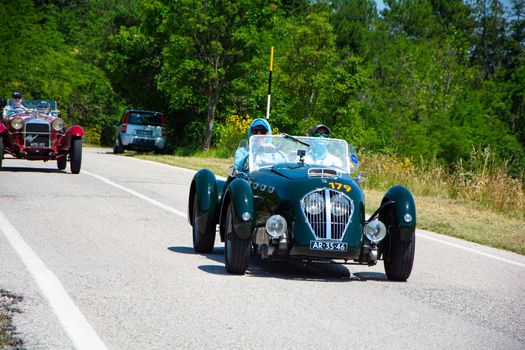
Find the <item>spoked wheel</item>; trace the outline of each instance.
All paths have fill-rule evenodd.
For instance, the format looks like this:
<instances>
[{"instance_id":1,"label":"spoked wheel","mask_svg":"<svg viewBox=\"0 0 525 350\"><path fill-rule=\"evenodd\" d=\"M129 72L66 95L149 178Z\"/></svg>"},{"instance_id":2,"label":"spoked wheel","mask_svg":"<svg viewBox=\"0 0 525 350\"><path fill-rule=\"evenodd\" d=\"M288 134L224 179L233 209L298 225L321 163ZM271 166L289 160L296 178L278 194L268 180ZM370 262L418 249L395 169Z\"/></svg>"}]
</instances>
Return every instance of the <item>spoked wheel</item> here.
<instances>
[{"instance_id":1,"label":"spoked wheel","mask_svg":"<svg viewBox=\"0 0 525 350\"><path fill-rule=\"evenodd\" d=\"M71 145L70 154L71 162L70 160L70 165L71 171L73 174L77 174L80 172L82 160L82 142L81 138L73 138Z\"/></svg>"},{"instance_id":2,"label":"spoked wheel","mask_svg":"<svg viewBox=\"0 0 525 350\"><path fill-rule=\"evenodd\" d=\"M226 220L225 247L225 261L226 269L229 273L243 275L247 269L250 260L251 242L250 238L245 240L238 237L234 230L233 219L232 206L228 205Z\"/></svg>"},{"instance_id":3,"label":"spoked wheel","mask_svg":"<svg viewBox=\"0 0 525 350\"><path fill-rule=\"evenodd\" d=\"M3 155L3 137L0 137L0 168L2 167Z\"/></svg>"},{"instance_id":4,"label":"spoked wheel","mask_svg":"<svg viewBox=\"0 0 525 350\"><path fill-rule=\"evenodd\" d=\"M200 226L196 218L198 216L196 215L198 207L197 199L194 197L193 206L193 216L192 220L193 238L193 242L194 250L199 253L209 253L213 250L214 246L215 236L215 226L207 222L204 228L201 224ZM209 218L208 220L213 220L213 218Z\"/></svg>"},{"instance_id":5,"label":"spoked wheel","mask_svg":"<svg viewBox=\"0 0 525 350\"><path fill-rule=\"evenodd\" d=\"M62 157L57 159L57 168L61 170L64 170L66 168L67 164L67 154L64 154Z\"/></svg>"}]
</instances>

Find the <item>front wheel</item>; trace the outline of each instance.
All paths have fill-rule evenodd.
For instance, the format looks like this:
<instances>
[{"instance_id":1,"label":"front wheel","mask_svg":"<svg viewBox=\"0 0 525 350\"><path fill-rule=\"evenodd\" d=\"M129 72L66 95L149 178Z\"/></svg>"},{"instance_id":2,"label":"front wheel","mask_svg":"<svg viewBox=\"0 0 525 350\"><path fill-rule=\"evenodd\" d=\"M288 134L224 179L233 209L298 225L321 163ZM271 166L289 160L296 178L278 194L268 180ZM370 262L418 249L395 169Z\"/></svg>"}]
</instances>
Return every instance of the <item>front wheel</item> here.
<instances>
[{"instance_id":1,"label":"front wheel","mask_svg":"<svg viewBox=\"0 0 525 350\"><path fill-rule=\"evenodd\" d=\"M213 250L214 246L215 236L215 232L216 226L208 222L203 226L198 224L197 217L197 211L198 207L197 198L195 197L193 201L193 215L192 219L193 241L194 250L198 253L209 253ZM208 218L208 220L213 220L213 218Z\"/></svg>"},{"instance_id":2,"label":"front wheel","mask_svg":"<svg viewBox=\"0 0 525 350\"><path fill-rule=\"evenodd\" d=\"M396 231L393 235L389 235L388 239L384 243L388 248L387 255L384 260L384 266L386 275L389 280L400 281L406 281L410 275L413 266L415 254L415 234L411 242L402 241Z\"/></svg>"},{"instance_id":3,"label":"front wheel","mask_svg":"<svg viewBox=\"0 0 525 350\"><path fill-rule=\"evenodd\" d=\"M225 261L226 269L229 273L234 274L243 275L247 269L250 260L251 240L249 239L242 239L237 236L234 229L232 208L231 203L228 207L226 219L225 248Z\"/></svg>"},{"instance_id":4,"label":"front wheel","mask_svg":"<svg viewBox=\"0 0 525 350\"><path fill-rule=\"evenodd\" d=\"M73 138L71 145L70 154L71 162L70 166L72 174L77 174L80 172L82 160L82 142L81 138Z\"/></svg>"},{"instance_id":5,"label":"front wheel","mask_svg":"<svg viewBox=\"0 0 525 350\"><path fill-rule=\"evenodd\" d=\"M0 168L2 167L3 155L3 137L0 136Z\"/></svg>"}]
</instances>

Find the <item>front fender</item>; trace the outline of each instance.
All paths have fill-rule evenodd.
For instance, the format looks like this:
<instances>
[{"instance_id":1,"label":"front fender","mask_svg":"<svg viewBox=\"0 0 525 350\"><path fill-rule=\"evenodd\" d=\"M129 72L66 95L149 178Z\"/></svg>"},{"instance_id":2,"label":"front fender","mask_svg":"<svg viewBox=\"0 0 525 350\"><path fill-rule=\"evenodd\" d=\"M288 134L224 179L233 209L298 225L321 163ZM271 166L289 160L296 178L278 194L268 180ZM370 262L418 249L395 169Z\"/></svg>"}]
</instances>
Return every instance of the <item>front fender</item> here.
<instances>
[{"instance_id":1,"label":"front fender","mask_svg":"<svg viewBox=\"0 0 525 350\"><path fill-rule=\"evenodd\" d=\"M253 191L249 183L243 179L237 178L230 183L229 190L229 197L231 202L233 213L233 222L234 230L238 237L242 239L246 239L250 238L253 232L255 219L253 196L254 198ZM249 219L247 220L243 219L243 214L249 213Z\"/></svg>"},{"instance_id":2,"label":"front fender","mask_svg":"<svg viewBox=\"0 0 525 350\"><path fill-rule=\"evenodd\" d=\"M198 222L199 226L205 227L214 224L218 198L216 179L215 175L209 169L201 169L194 176L190 189L190 194L188 202L188 219L191 226L194 218ZM197 201L196 213L193 212L194 205L194 201Z\"/></svg>"},{"instance_id":3,"label":"front fender","mask_svg":"<svg viewBox=\"0 0 525 350\"><path fill-rule=\"evenodd\" d=\"M7 127L2 123L0 121L0 134L1 134L7 131Z\"/></svg>"},{"instance_id":4,"label":"front fender","mask_svg":"<svg viewBox=\"0 0 525 350\"><path fill-rule=\"evenodd\" d=\"M384 195L382 203L389 201L394 201L395 203L387 208L387 210L394 210L392 214L395 219L395 223L390 223L396 225L399 229L399 233L401 241L409 242L413 240L415 235L416 221L416 208L414 199L410 191L404 186L397 185L390 188Z\"/></svg>"},{"instance_id":5,"label":"front fender","mask_svg":"<svg viewBox=\"0 0 525 350\"><path fill-rule=\"evenodd\" d=\"M77 125L74 125L69 128L68 127L67 134L69 135L78 137L82 137L84 136L84 132L83 128Z\"/></svg>"}]
</instances>

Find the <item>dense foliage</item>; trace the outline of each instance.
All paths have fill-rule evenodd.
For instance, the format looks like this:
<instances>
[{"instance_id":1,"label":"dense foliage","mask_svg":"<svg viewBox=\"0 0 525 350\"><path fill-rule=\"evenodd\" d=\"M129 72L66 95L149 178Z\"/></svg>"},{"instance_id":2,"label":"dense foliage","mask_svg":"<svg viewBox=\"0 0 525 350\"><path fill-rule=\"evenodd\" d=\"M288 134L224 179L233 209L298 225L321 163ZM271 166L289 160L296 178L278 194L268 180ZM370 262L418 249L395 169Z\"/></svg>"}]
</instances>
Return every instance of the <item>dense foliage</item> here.
<instances>
[{"instance_id":1,"label":"dense foliage","mask_svg":"<svg viewBox=\"0 0 525 350\"><path fill-rule=\"evenodd\" d=\"M0 94L6 98L16 88L28 98L56 99L68 120L86 126L90 142L111 143L113 123L125 106L165 111L168 116L171 147L209 148L215 146L234 149L224 143L233 126L231 115L259 117L265 115L270 46L275 46L271 123L281 131L299 135L320 122L331 126L335 136L372 151L409 157L416 161L437 161L443 164L456 164L461 159L468 161L472 150L488 147L501 159L509 160L513 174L519 175L525 167L525 0L511 0L510 8L504 8L500 0L387 0L385 9L378 13L374 0L145 0L139 1L107 0L21 0L0 3L0 38L3 44L0 48Z\"/></svg>"}]
</instances>

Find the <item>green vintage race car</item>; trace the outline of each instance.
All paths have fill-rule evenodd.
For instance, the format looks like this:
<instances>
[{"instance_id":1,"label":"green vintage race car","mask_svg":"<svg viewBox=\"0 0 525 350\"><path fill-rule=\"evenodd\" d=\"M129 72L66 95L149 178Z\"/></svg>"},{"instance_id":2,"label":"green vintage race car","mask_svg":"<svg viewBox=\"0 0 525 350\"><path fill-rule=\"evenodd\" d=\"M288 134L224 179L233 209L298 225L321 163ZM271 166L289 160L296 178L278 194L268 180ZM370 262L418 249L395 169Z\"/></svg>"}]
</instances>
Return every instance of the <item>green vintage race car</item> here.
<instances>
[{"instance_id":1,"label":"green vintage race car","mask_svg":"<svg viewBox=\"0 0 525 350\"><path fill-rule=\"evenodd\" d=\"M248 267L251 253L255 253L263 259L299 259L304 262L317 261L375 265L378 260L384 260L385 274L390 280L405 281L411 274L415 251L416 208L411 192L403 186L394 186L386 192L380 206L369 218L365 220L365 199L357 177L352 176L357 172L357 158L344 140L320 138L299 137L284 134L276 136L253 135L249 140L248 157L243 168L238 170L231 167L227 180L219 179L208 169L202 169L194 176L189 193L188 218L193 230L193 249L199 253L208 253L213 250L217 227L221 241L225 242L225 264L228 272L234 274L244 274Z\"/></svg>"}]
</instances>

